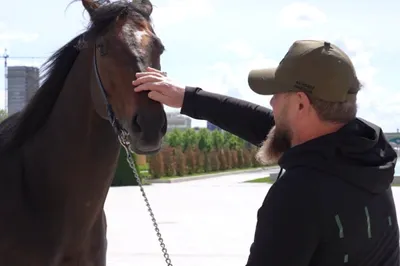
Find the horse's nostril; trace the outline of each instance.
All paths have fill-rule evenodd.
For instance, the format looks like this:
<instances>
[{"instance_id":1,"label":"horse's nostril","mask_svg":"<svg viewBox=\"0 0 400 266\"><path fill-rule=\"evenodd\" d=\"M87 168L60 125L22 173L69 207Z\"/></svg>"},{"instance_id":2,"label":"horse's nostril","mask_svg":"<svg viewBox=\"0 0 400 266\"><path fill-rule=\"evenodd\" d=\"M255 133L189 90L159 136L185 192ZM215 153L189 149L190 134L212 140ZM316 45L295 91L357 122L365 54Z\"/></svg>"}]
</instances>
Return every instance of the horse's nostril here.
<instances>
[{"instance_id":1,"label":"horse's nostril","mask_svg":"<svg viewBox=\"0 0 400 266\"><path fill-rule=\"evenodd\" d=\"M146 138L158 138L159 133L165 134L164 130L166 130L166 117L165 112L157 110L153 111L154 110L146 111L142 111L138 110L132 118L131 123L133 133L137 133L144 134Z\"/></svg>"},{"instance_id":2,"label":"horse's nostril","mask_svg":"<svg viewBox=\"0 0 400 266\"><path fill-rule=\"evenodd\" d=\"M141 128L138 121L138 114L135 114L132 119L132 130L135 132L141 132Z\"/></svg>"}]
</instances>

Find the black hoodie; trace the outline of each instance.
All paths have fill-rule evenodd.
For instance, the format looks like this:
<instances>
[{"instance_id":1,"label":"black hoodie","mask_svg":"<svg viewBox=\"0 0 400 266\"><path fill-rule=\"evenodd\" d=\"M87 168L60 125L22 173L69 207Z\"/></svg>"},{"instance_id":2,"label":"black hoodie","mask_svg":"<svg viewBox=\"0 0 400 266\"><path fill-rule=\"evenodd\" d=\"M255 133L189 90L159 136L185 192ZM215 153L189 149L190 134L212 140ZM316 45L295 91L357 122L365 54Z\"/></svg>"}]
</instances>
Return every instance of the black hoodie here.
<instances>
[{"instance_id":1,"label":"black hoodie","mask_svg":"<svg viewBox=\"0 0 400 266\"><path fill-rule=\"evenodd\" d=\"M397 155L385 138L381 128L361 119L355 119L336 132L314 139L290 149L281 157L279 164L286 172L271 186L263 203L258 212L258 219L253 243L250 250L247 266L287 266L291 265L302 266L332 266L336 265L379 266L399 266L399 235L396 211L390 185L393 179ZM188 87L186 91L182 113L197 119L204 119L257 145L261 144L274 123L271 110L241 100Z\"/></svg>"}]
</instances>

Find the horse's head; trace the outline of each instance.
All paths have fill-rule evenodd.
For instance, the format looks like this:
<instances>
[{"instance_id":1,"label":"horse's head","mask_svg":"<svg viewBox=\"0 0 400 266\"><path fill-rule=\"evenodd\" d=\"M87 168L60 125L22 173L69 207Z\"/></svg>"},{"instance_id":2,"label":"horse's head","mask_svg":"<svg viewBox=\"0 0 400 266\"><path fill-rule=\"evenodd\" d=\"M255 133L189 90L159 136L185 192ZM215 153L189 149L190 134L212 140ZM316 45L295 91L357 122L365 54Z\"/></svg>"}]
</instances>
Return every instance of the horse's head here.
<instances>
[{"instance_id":1,"label":"horse's head","mask_svg":"<svg viewBox=\"0 0 400 266\"><path fill-rule=\"evenodd\" d=\"M111 106L117 120L130 135L131 148L135 153L144 154L157 152L161 147L162 139L165 134L167 125L166 115L161 104L148 98L145 92L138 93L134 92L132 85L136 73L145 70L147 65L160 70L160 57L164 49L161 41L154 32L151 22L152 4L147 0L129 2L121 1L99 5L100 1L88 0L82 0L83 5L90 15L91 25L87 33L92 42L88 42L95 47L93 57L93 76L91 88L94 105L98 114L104 118L109 118L106 111L107 103Z\"/></svg>"}]
</instances>

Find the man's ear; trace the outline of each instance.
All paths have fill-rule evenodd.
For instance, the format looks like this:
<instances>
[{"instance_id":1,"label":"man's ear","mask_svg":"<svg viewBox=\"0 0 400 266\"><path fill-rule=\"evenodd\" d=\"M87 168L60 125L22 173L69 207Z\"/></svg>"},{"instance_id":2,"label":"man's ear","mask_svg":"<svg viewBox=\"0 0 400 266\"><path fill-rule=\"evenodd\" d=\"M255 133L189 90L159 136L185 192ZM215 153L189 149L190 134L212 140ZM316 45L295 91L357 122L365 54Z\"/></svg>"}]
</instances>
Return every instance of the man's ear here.
<instances>
[{"instance_id":1,"label":"man's ear","mask_svg":"<svg viewBox=\"0 0 400 266\"><path fill-rule=\"evenodd\" d=\"M296 102L297 100L299 110L301 110L305 108L308 109L311 107L311 102L308 96L303 92L297 92L296 95Z\"/></svg>"}]
</instances>

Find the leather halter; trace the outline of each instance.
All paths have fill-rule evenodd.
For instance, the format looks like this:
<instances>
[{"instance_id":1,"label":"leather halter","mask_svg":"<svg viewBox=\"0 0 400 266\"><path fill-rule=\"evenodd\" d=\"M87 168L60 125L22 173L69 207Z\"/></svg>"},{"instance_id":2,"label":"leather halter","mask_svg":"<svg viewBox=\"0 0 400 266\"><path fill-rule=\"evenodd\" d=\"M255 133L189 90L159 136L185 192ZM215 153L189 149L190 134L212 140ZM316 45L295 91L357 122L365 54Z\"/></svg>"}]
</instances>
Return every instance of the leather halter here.
<instances>
[{"instance_id":1,"label":"leather halter","mask_svg":"<svg viewBox=\"0 0 400 266\"><path fill-rule=\"evenodd\" d=\"M118 119L116 118L115 113L112 107L112 106L108 100L108 95L106 90L105 89L100 76L98 68L97 59L97 49L99 49L100 53L101 56L105 56L107 54L105 50L103 45L99 45L96 43L94 51L93 59L93 63L96 80L101 92L103 96L104 102L106 106L107 113L108 119L115 131L119 136L123 135L127 135L128 133L124 128Z\"/></svg>"}]
</instances>

